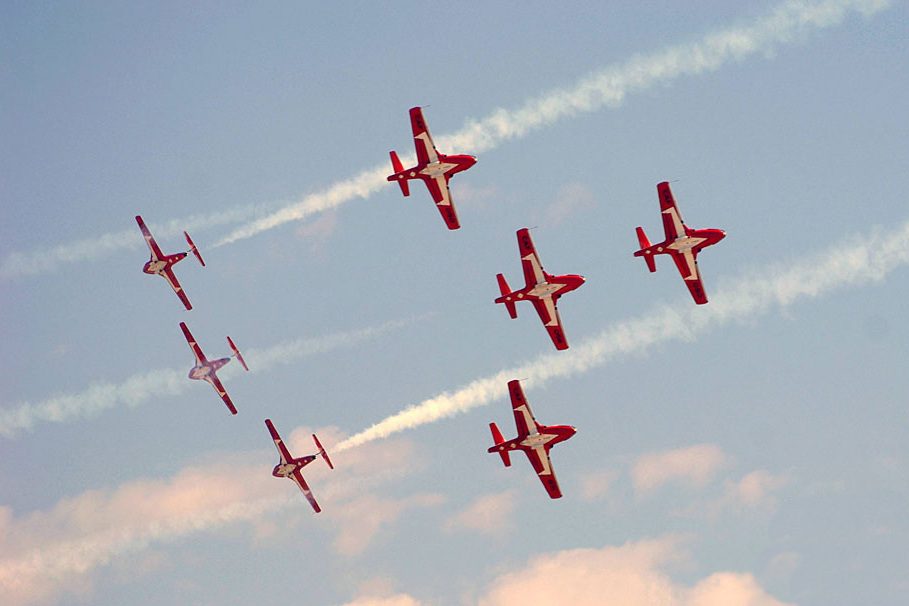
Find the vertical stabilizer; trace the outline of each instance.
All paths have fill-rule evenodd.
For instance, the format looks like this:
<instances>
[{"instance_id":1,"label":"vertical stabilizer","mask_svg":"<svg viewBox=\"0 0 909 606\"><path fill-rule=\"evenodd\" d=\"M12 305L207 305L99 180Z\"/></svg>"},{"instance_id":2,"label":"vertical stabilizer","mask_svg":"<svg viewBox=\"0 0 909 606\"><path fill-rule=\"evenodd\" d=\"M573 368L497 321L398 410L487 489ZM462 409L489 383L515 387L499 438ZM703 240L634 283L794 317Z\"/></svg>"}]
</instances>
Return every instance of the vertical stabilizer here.
<instances>
[{"instance_id":1,"label":"vertical stabilizer","mask_svg":"<svg viewBox=\"0 0 909 606\"><path fill-rule=\"evenodd\" d=\"M508 300L507 297L511 294L511 290L503 274L497 274L497 279L502 297L496 300L497 303L500 302L504 303L509 314L512 319L517 318L517 314L514 300Z\"/></svg>"},{"instance_id":2,"label":"vertical stabilizer","mask_svg":"<svg viewBox=\"0 0 909 606\"><path fill-rule=\"evenodd\" d=\"M655 260L653 254L650 250L651 245L642 227L637 227L636 229L639 242L640 248L635 254L635 256L642 256L646 263L650 272L656 272Z\"/></svg>"},{"instance_id":3,"label":"vertical stabilizer","mask_svg":"<svg viewBox=\"0 0 909 606\"><path fill-rule=\"evenodd\" d=\"M395 174L388 178L391 180L395 180L399 185L405 197L409 196L409 184L407 178L402 174L404 171L403 165L395 151L391 151L390 156L393 168Z\"/></svg>"},{"instance_id":4,"label":"vertical stabilizer","mask_svg":"<svg viewBox=\"0 0 909 606\"><path fill-rule=\"evenodd\" d=\"M496 447L504 443L504 440L502 435L496 424L494 423L490 423L490 427L495 444L495 446L489 451L496 451L501 457L505 466L509 468L511 464L508 450L498 450Z\"/></svg>"}]
</instances>

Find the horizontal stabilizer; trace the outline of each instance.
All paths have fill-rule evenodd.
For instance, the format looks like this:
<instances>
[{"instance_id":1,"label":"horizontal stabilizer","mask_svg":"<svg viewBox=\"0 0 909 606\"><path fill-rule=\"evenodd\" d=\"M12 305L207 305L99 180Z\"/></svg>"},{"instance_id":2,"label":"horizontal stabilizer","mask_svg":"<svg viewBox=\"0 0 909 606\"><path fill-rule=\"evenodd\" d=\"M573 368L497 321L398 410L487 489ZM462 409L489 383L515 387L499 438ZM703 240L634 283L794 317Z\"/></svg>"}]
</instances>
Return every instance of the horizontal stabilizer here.
<instances>
[{"instance_id":1,"label":"horizontal stabilizer","mask_svg":"<svg viewBox=\"0 0 909 606\"><path fill-rule=\"evenodd\" d=\"M328 456L326 451L319 441L316 435L312 434L313 439L318 449L318 454L321 455L330 469L334 469L333 465L331 461Z\"/></svg>"},{"instance_id":2,"label":"horizontal stabilizer","mask_svg":"<svg viewBox=\"0 0 909 606\"><path fill-rule=\"evenodd\" d=\"M642 256L646 263L650 272L655 272L656 270L655 261L652 252L648 250L651 245L642 227L637 227L636 229L640 247L640 250L635 253L635 256Z\"/></svg>"},{"instance_id":3,"label":"horizontal stabilizer","mask_svg":"<svg viewBox=\"0 0 909 606\"><path fill-rule=\"evenodd\" d=\"M233 353L233 356L235 356L246 371L249 371L249 369L239 350L237 348L231 338L228 335L227 339L230 347Z\"/></svg>"},{"instance_id":4,"label":"horizontal stabilizer","mask_svg":"<svg viewBox=\"0 0 909 606\"><path fill-rule=\"evenodd\" d=\"M394 174L387 178L389 181L394 180L398 183L405 197L409 196L409 184L407 178L402 174L404 171L404 167L395 151L390 152L391 161L393 166Z\"/></svg>"},{"instance_id":5,"label":"horizontal stabilizer","mask_svg":"<svg viewBox=\"0 0 909 606\"><path fill-rule=\"evenodd\" d=\"M511 294L511 290L503 274L497 274L497 279L502 297L496 301L504 303L509 314L512 319L518 318L514 300L506 300L505 298Z\"/></svg>"},{"instance_id":6,"label":"horizontal stabilizer","mask_svg":"<svg viewBox=\"0 0 909 606\"><path fill-rule=\"evenodd\" d=\"M203 267L206 265L200 254L197 248L186 231L183 231L184 235L188 244L189 244L191 252L193 253Z\"/></svg>"},{"instance_id":7,"label":"horizontal stabilizer","mask_svg":"<svg viewBox=\"0 0 909 606\"><path fill-rule=\"evenodd\" d=\"M496 445L489 449L489 452L498 452L502 459L505 466L509 468L511 464L510 460L509 451L504 449L500 450L497 447L505 442L502 435L496 424L494 422L489 424L495 444Z\"/></svg>"}]
</instances>

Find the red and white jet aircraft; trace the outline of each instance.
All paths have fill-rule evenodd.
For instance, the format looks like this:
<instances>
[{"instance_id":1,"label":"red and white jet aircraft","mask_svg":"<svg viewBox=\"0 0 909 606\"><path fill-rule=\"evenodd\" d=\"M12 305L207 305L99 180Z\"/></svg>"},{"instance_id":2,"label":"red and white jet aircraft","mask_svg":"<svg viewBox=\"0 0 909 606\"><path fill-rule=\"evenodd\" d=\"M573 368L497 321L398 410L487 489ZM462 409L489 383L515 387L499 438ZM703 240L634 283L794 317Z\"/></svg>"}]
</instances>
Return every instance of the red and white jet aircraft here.
<instances>
[{"instance_id":1,"label":"red and white jet aircraft","mask_svg":"<svg viewBox=\"0 0 909 606\"><path fill-rule=\"evenodd\" d=\"M511 465L509 451L522 450L527 456L551 498L556 499L562 496L549 456L549 452L552 446L570 438L576 433L576 428L569 426L543 426L536 421L526 400L519 380L512 380L508 384L518 434L515 439L505 441L494 421L490 426L495 445L487 449L489 453L498 452L506 467Z\"/></svg>"},{"instance_id":2,"label":"red and white jet aircraft","mask_svg":"<svg viewBox=\"0 0 909 606\"><path fill-rule=\"evenodd\" d=\"M415 167L405 170L395 151L389 152L395 174L386 177L388 181L398 182L405 197L409 195L409 179L420 179L424 181L448 228L454 230L460 227L457 215L451 199L448 183L452 175L465 170L475 165L477 158L467 155L448 155L440 154L435 147L428 128L425 123L420 106L409 109L418 163Z\"/></svg>"},{"instance_id":3,"label":"red and white jet aircraft","mask_svg":"<svg viewBox=\"0 0 909 606\"><path fill-rule=\"evenodd\" d=\"M514 301L527 300L532 302L551 338L557 350L566 350L569 346L565 337L560 316L557 307L557 302L560 296L577 288L584 283L585 277L578 275L568 275L554 276L544 271L527 227L516 231L526 284L523 289L512 292L502 274L496 274L502 296L496 299L494 303L504 303L511 318L518 317Z\"/></svg>"},{"instance_id":4,"label":"red and white jet aircraft","mask_svg":"<svg viewBox=\"0 0 909 606\"><path fill-rule=\"evenodd\" d=\"M726 236L725 231L717 229L691 229L684 224L674 199L668 182L660 182L657 187L666 240L652 246L642 228L637 226L636 230L641 248L633 255L643 257L651 273L656 271L654 255L661 254L670 254L683 278L696 304L706 304L708 300L704 290L696 259L698 254L703 248L717 243Z\"/></svg>"},{"instance_id":5,"label":"red and white jet aircraft","mask_svg":"<svg viewBox=\"0 0 909 606\"><path fill-rule=\"evenodd\" d=\"M284 444L282 439L269 419L265 419L265 423L279 452L280 458L280 463L276 465L272 473L275 477L292 479L298 486L310 503L316 513L322 511L302 476L300 470L307 465L315 460L318 455L322 456L330 469L334 468L327 454L314 433L312 437L318 450L317 454L296 458L292 456Z\"/></svg>"},{"instance_id":6,"label":"red and white jet aircraft","mask_svg":"<svg viewBox=\"0 0 909 606\"><path fill-rule=\"evenodd\" d=\"M230 362L231 357L236 357L245 370L249 370L242 356L228 335L227 340L233 353L230 357L213 360L208 360L187 327L185 323L181 321L180 326L191 349L196 359L196 364L190 371L189 378L195 380L204 380L213 386L232 414L237 414L237 410L216 374L218 370Z\"/></svg>"},{"instance_id":7,"label":"red and white jet aircraft","mask_svg":"<svg viewBox=\"0 0 909 606\"><path fill-rule=\"evenodd\" d=\"M187 310L191 311L192 307L173 271L172 266L186 257L190 251L195 255L201 265L205 266L203 259L188 234L184 230L184 235L190 247L189 251L168 255L164 255L140 216L135 216L136 220L144 236L151 253L151 259L143 266L143 271L148 274L157 274L165 278L183 303Z\"/></svg>"}]
</instances>

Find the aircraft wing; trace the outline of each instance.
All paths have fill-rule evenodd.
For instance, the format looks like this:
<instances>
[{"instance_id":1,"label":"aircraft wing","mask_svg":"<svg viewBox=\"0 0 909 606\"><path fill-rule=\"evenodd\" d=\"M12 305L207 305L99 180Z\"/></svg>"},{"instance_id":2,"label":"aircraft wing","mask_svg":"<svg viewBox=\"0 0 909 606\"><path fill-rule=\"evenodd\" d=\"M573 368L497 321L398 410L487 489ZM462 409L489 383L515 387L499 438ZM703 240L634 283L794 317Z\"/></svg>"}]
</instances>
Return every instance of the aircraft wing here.
<instances>
[{"instance_id":1,"label":"aircraft wing","mask_svg":"<svg viewBox=\"0 0 909 606\"><path fill-rule=\"evenodd\" d=\"M296 469L291 476L309 502L316 513L320 513L321 509L301 474L299 469Z\"/></svg>"},{"instance_id":2,"label":"aircraft wing","mask_svg":"<svg viewBox=\"0 0 909 606\"><path fill-rule=\"evenodd\" d=\"M524 228L517 231L517 236L524 274L527 287L532 287L545 281L545 277L542 266L528 229Z\"/></svg>"},{"instance_id":3,"label":"aircraft wing","mask_svg":"<svg viewBox=\"0 0 909 606\"><path fill-rule=\"evenodd\" d=\"M530 450L525 450L526 455L550 497L556 499L562 496L548 453L545 447L541 446Z\"/></svg>"},{"instance_id":4,"label":"aircraft wing","mask_svg":"<svg viewBox=\"0 0 909 606\"><path fill-rule=\"evenodd\" d=\"M438 153L435 147L428 128L424 120L420 106L409 109L418 162L421 165L438 162Z\"/></svg>"},{"instance_id":5,"label":"aircraft wing","mask_svg":"<svg viewBox=\"0 0 909 606\"><path fill-rule=\"evenodd\" d=\"M164 268L161 274L168 282L187 310L191 310L192 306L190 303L174 273L171 266Z\"/></svg>"},{"instance_id":6,"label":"aircraft wing","mask_svg":"<svg viewBox=\"0 0 909 606\"><path fill-rule=\"evenodd\" d=\"M181 321L180 326L189 345L195 357L197 364L207 362L207 360L185 323Z\"/></svg>"},{"instance_id":7,"label":"aircraft wing","mask_svg":"<svg viewBox=\"0 0 909 606\"><path fill-rule=\"evenodd\" d=\"M547 296L537 300L533 300L534 306L537 312L557 350L563 350L569 347L564 332L561 319L554 300L552 296Z\"/></svg>"},{"instance_id":8,"label":"aircraft wing","mask_svg":"<svg viewBox=\"0 0 909 606\"><path fill-rule=\"evenodd\" d=\"M672 241L681 236L686 234L684 223L676 204L668 182L663 182L658 185L658 194L666 239Z\"/></svg>"},{"instance_id":9,"label":"aircraft wing","mask_svg":"<svg viewBox=\"0 0 909 606\"><path fill-rule=\"evenodd\" d=\"M460 226L456 211L450 196L450 191L447 177L442 175L433 179L425 180L428 189L448 228L452 230L460 228Z\"/></svg>"},{"instance_id":10,"label":"aircraft wing","mask_svg":"<svg viewBox=\"0 0 909 606\"><path fill-rule=\"evenodd\" d=\"M215 389L226 405L232 414L237 415L237 410L232 401L223 386L223 385L214 373L205 378Z\"/></svg>"},{"instance_id":11,"label":"aircraft wing","mask_svg":"<svg viewBox=\"0 0 909 606\"><path fill-rule=\"evenodd\" d=\"M708 301L704 290L700 272L696 260L696 254L691 250L687 250L682 253L672 254L674 260L681 275L693 298L697 304L706 304Z\"/></svg>"},{"instance_id":12,"label":"aircraft wing","mask_svg":"<svg viewBox=\"0 0 909 606\"><path fill-rule=\"evenodd\" d=\"M151 234L141 217L137 215L135 218L150 250L153 260L160 260L164 255Z\"/></svg>"},{"instance_id":13,"label":"aircraft wing","mask_svg":"<svg viewBox=\"0 0 909 606\"><path fill-rule=\"evenodd\" d=\"M513 380L508 383L509 392L511 400L518 434L517 439L522 440L530 434L532 428L536 433L536 422L528 403L525 397L519 380Z\"/></svg>"},{"instance_id":14,"label":"aircraft wing","mask_svg":"<svg viewBox=\"0 0 909 606\"><path fill-rule=\"evenodd\" d=\"M270 419L266 419L265 423L269 431L277 449L278 449L282 464L286 464L293 458L284 444L282 439L273 425Z\"/></svg>"}]
</instances>

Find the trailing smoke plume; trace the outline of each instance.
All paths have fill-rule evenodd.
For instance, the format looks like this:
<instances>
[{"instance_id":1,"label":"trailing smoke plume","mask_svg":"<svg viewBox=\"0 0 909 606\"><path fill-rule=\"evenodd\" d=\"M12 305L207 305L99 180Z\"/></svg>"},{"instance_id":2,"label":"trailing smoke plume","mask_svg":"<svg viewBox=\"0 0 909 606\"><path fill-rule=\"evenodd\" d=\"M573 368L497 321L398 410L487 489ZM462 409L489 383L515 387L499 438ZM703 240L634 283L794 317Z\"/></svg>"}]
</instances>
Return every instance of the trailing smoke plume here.
<instances>
[{"instance_id":1,"label":"trailing smoke plume","mask_svg":"<svg viewBox=\"0 0 909 606\"><path fill-rule=\"evenodd\" d=\"M196 386L186 378L191 355L185 367L178 369L158 369L135 375L118 384L100 382L79 393L57 395L38 402L25 402L0 409L0 436L13 437L20 431L32 429L36 424L43 422L63 422L97 414L106 409L125 404L133 407L148 399L176 395ZM290 340L266 349L249 349L244 352L244 357L250 365L250 373L265 371L277 365L289 364L311 356L341 348L349 347L412 323L418 319L408 319L387 322L381 325L319 337ZM218 372L222 379L238 372L233 364ZM189 356L188 348L185 353Z\"/></svg>"},{"instance_id":2,"label":"trailing smoke plume","mask_svg":"<svg viewBox=\"0 0 909 606\"><path fill-rule=\"evenodd\" d=\"M646 55L639 55L584 77L572 86L554 90L531 99L516 109L496 109L485 118L469 121L460 132L436 138L442 148L457 153L479 154L496 148L504 142L516 139L566 118L622 104L628 95L642 92L684 77L705 74L755 55L764 54L809 33L838 25L852 11L870 16L888 7L890 0L829 0L813 3L789 0L750 23L717 31L691 43L674 46ZM165 237L187 230L201 230L256 218L222 238L213 247L233 243L293 221L301 220L358 198L366 199L388 184L385 179L391 168L383 163L329 186L296 202L272 211L263 205L251 205L170 222L159 232ZM141 246L141 240L133 232L125 231L29 253L12 253L0 265L0 279L53 271L63 264L93 259L122 248Z\"/></svg>"},{"instance_id":3,"label":"trailing smoke plume","mask_svg":"<svg viewBox=\"0 0 909 606\"><path fill-rule=\"evenodd\" d=\"M470 410L506 396L506 382L517 377L527 377L525 387L539 387L554 379L569 378L605 364L621 355L645 353L652 345L673 341L690 341L709 329L737 320L744 320L776 308L783 309L799 301L816 298L836 289L881 280L891 271L909 262L909 220L898 229L886 235L875 233L862 237L851 237L808 259L750 271L736 280L732 285L712 295L709 305L693 306L687 301L680 307L662 306L646 315L616 323L595 336L563 352L543 355L532 361L474 381L454 392L447 392L404 409L338 444L334 450L340 451Z\"/></svg>"}]
</instances>

